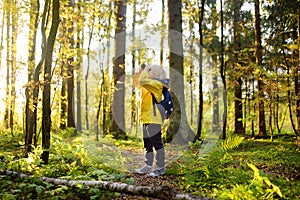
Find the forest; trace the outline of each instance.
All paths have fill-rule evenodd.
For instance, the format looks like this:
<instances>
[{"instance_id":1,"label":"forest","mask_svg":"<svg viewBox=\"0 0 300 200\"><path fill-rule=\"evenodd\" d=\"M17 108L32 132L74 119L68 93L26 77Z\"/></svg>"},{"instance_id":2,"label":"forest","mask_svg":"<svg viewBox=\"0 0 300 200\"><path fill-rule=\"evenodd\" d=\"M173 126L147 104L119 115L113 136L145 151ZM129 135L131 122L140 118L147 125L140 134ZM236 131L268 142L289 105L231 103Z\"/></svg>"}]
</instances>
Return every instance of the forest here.
<instances>
[{"instance_id":1,"label":"forest","mask_svg":"<svg viewBox=\"0 0 300 200\"><path fill-rule=\"evenodd\" d=\"M0 199L300 199L300 10L299 0L74 0L1 0L0 8L0 107ZM163 120L161 136L165 151L166 173L157 177L137 174L134 170L144 163L143 126L140 118L142 93L133 83L135 74L139 72L143 64L161 66L169 79L174 109L169 119Z\"/></svg>"}]
</instances>

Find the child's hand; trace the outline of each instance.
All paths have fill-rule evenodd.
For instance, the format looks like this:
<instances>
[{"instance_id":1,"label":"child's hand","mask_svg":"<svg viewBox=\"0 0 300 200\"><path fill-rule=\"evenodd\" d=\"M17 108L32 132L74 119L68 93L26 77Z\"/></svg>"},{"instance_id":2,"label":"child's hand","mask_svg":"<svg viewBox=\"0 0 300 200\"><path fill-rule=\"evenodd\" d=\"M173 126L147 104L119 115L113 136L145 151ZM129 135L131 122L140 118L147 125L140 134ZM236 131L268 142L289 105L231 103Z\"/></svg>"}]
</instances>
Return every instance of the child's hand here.
<instances>
[{"instance_id":1,"label":"child's hand","mask_svg":"<svg viewBox=\"0 0 300 200\"><path fill-rule=\"evenodd\" d=\"M141 64L141 66L138 73L140 74L145 68L147 66L145 64Z\"/></svg>"}]
</instances>

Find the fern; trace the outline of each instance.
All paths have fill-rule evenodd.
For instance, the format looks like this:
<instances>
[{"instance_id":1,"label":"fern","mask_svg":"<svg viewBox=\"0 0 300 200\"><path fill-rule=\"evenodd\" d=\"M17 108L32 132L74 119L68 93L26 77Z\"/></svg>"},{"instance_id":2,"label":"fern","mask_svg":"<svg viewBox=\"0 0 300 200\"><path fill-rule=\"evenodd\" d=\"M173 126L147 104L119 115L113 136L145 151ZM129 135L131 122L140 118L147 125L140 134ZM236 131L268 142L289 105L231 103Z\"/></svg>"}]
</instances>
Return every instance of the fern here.
<instances>
[{"instance_id":1,"label":"fern","mask_svg":"<svg viewBox=\"0 0 300 200\"><path fill-rule=\"evenodd\" d=\"M234 149L238 147L242 142L244 139L244 137L238 135L232 134L234 135L229 135L222 143L221 145L222 147L225 151L229 151Z\"/></svg>"}]
</instances>

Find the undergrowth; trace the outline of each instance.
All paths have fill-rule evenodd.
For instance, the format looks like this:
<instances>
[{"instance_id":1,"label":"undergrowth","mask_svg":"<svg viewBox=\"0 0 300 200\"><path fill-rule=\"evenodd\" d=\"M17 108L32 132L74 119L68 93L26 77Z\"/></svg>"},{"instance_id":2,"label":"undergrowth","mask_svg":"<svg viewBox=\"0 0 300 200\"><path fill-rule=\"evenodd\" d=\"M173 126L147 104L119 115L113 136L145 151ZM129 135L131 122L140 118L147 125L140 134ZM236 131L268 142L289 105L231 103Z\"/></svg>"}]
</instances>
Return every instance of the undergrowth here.
<instances>
[{"instance_id":1,"label":"undergrowth","mask_svg":"<svg viewBox=\"0 0 300 200\"><path fill-rule=\"evenodd\" d=\"M266 140L246 140L242 137L233 135L226 140L222 142L206 157L202 158L198 146L191 145L191 149L182 156L180 161L171 168L169 172L182 177L179 183L183 191L192 193L196 195L220 199L300 199L300 169L299 165L300 161L300 155L299 146L297 146L294 138L290 137L280 137L274 141Z\"/></svg>"},{"instance_id":2,"label":"undergrowth","mask_svg":"<svg viewBox=\"0 0 300 200\"><path fill-rule=\"evenodd\" d=\"M22 138L12 138L11 136L3 134L0 140L0 156L1 160L0 165L1 168L31 175L36 178L20 180L9 177L4 175L0 176L0 199L109 199L119 194L100 190L99 187L89 187L80 185L72 187L63 186L59 186L39 181L38 178L43 176L71 180L97 180L121 182L133 184L133 180L129 178L125 178L125 171L124 162L126 158L122 156L121 152L115 145L131 145L127 142L116 141L109 135L99 141L94 141L93 136L89 133L84 133L79 136L72 131L61 131L52 134L50 152L49 165L42 165L41 155L43 151L40 146L34 147L32 152L25 158L23 154L24 144L21 142Z\"/></svg>"},{"instance_id":3,"label":"undergrowth","mask_svg":"<svg viewBox=\"0 0 300 200\"><path fill-rule=\"evenodd\" d=\"M279 137L273 141L267 140L251 140L240 136L232 135L224 141L220 141L208 155L202 157L201 152L202 142L191 143L190 146L176 162L167 168L166 174L176 175L178 179L177 183L182 193L191 193L198 196L221 199L300 199L300 172L300 151L295 139L291 136ZM99 141L95 141L90 133L82 133L78 135L71 131L52 133L49 165L43 165L40 156L43 150L38 146L25 158L23 154L23 147L22 138L13 138L9 135L1 134L0 141L0 167L11 170L32 175L37 178L42 176L74 180L102 180L134 184L136 180L125 176L126 168L124 164L127 158L122 155L121 148L142 148L141 140L132 136L127 140L116 140L112 136L100 137ZM59 186L40 181L36 178L26 179L14 179L8 176L0 175L0 199L111 199L120 194L101 190L99 187L90 187L79 185L70 187L64 186Z\"/></svg>"}]
</instances>

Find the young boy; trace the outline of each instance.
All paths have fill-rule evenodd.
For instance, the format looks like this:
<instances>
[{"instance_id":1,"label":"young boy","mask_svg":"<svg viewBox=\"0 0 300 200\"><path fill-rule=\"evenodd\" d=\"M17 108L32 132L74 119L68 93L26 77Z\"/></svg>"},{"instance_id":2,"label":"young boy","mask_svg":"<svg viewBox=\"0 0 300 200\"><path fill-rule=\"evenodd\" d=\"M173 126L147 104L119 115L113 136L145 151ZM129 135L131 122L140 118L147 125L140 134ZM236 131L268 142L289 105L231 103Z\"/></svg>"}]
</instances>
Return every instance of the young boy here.
<instances>
[{"instance_id":1,"label":"young boy","mask_svg":"<svg viewBox=\"0 0 300 200\"><path fill-rule=\"evenodd\" d=\"M135 170L136 173L144 174L148 172L150 176L158 176L164 174L165 170L165 153L163 144L162 140L161 125L163 124L163 120L160 113L158 108L155 102L161 102L162 96L163 84L157 79L165 79L165 73L162 67L155 65L148 65L146 66L143 64L139 72L134 75L133 80L136 87L142 91L141 100L141 110L140 119L143 125L143 139L144 147L146 152L145 157L145 166ZM156 169L152 171L152 167L154 158L153 147L156 152Z\"/></svg>"}]
</instances>

